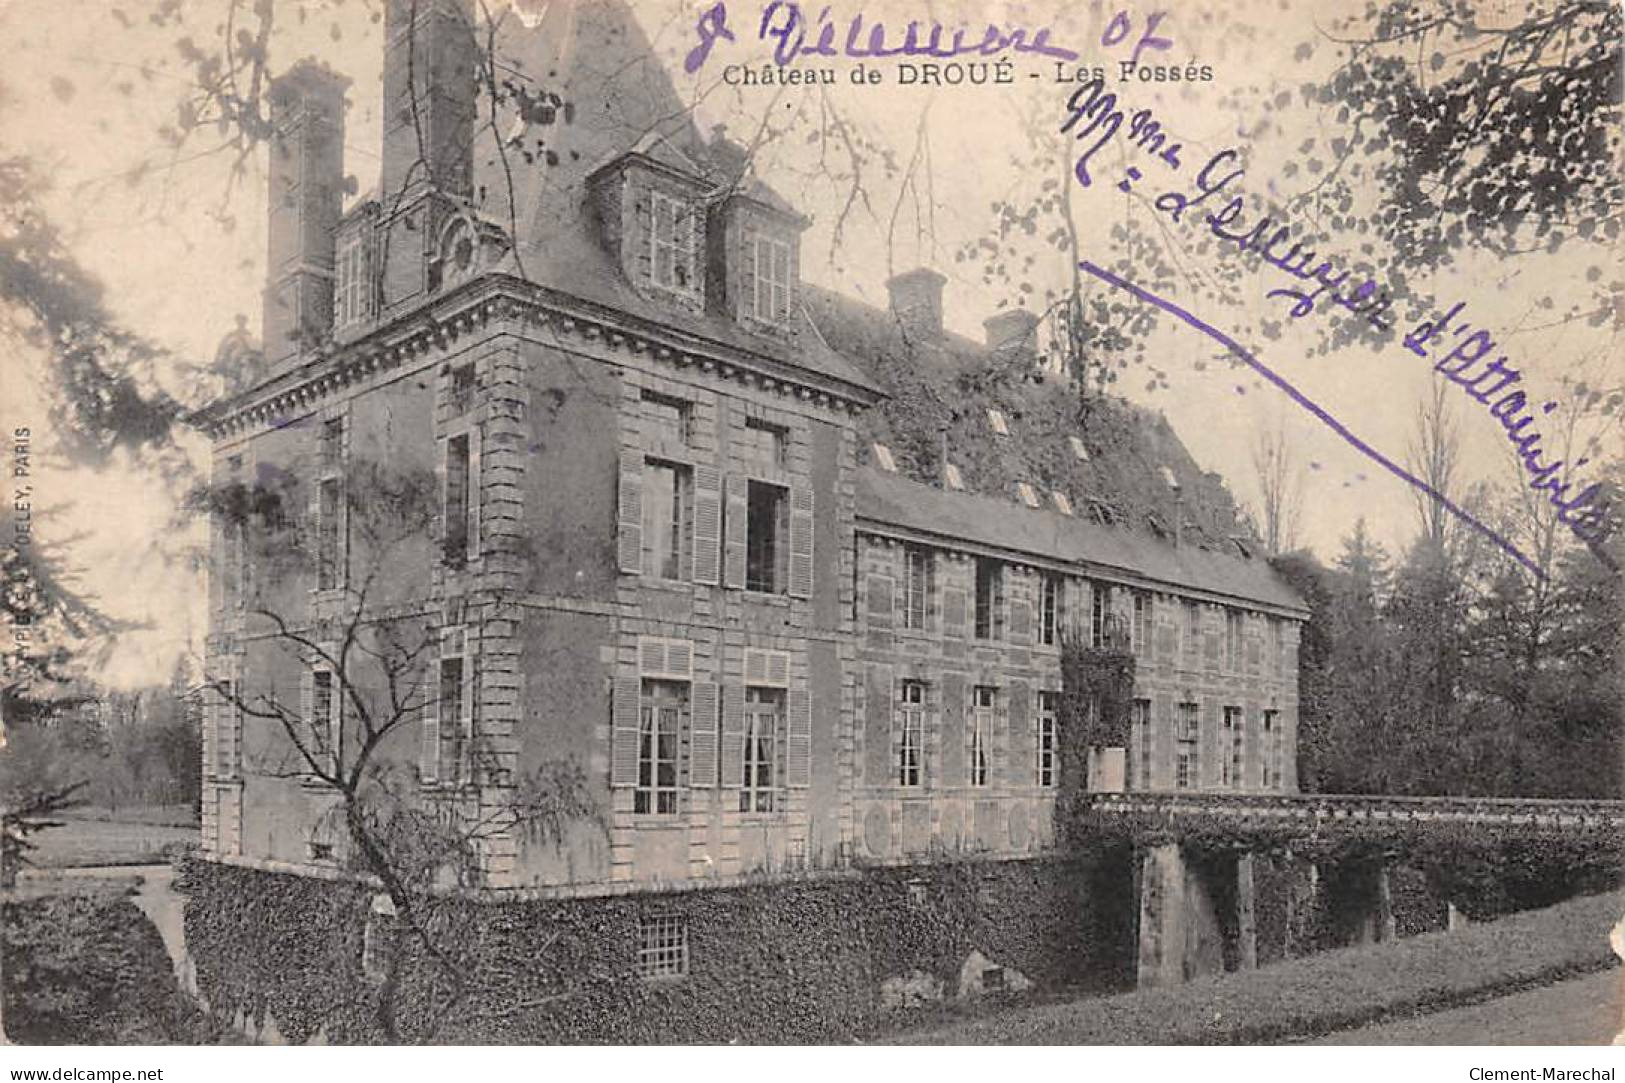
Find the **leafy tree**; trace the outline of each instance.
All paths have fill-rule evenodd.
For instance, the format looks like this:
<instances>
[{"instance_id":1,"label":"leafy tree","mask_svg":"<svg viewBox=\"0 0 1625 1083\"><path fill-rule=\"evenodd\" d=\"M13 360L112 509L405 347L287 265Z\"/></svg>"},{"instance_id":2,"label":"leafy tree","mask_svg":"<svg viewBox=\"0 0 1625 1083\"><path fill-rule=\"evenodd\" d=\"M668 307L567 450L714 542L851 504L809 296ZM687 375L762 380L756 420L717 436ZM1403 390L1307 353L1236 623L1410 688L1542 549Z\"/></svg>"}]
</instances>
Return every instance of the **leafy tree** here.
<instances>
[{"instance_id":1,"label":"leafy tree","mask_svg":"<svg viewBox=\"0 0 1625 1083\"><path fill-rule=\"evenodd\" d=\"M342 486L349 544L343 557L324 547L324 532L310 514L304 483L289 473L250 487L239 483L196 491L192 505L245 539L242 636L264 651L249 664L328 672L327 721L316 720L324 705L308 704L257 669L237 681L211 674L209 684L218 701L275 736L267 745L244 740L242 771L247 778L295 778L332 796L331 810L312 825L311 841L330 848L350 871L376 879L389 903L375 1015L386 1041L428 1040L435 1030L403 1030L401 1011L412 956L426 961L432 974L428 1017L442 1023L457 1010L475 1010L492 993L438 935L428 900L435 885L478 883L481 843L499 833L513 832L543 842L558 842L569 825L600 816L579 763L551 760L518 777L487 744L454 729L461 689L446 690L439 666L440 630L419 616L401 617L401 568L427 556L423 526L439 511L439 487L432 472L351 460ZM509 799L498 808L468 815L456 802L427 797L418 765L421 719L426 711L442 712L446 736L439 746L452 776L441 781L463 795L473 786L504 786ZM312 583L325 569L332 571L339 600L313 614L303 591L287 592L288 582ZM528 554L510 554L519 565Z\"/></svg>"}]
</instances>

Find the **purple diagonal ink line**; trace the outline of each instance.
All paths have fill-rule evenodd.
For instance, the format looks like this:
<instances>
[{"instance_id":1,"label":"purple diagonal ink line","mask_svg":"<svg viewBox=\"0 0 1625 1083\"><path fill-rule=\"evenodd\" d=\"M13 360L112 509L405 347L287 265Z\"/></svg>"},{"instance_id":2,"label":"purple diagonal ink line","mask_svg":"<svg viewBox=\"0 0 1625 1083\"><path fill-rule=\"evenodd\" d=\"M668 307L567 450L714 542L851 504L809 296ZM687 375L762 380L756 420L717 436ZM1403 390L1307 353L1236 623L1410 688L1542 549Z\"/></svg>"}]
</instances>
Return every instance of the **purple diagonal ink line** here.
<instances>
[{"instance_id":1,"label":"purple diagonal ink line","mask_svg":"<svg viewBox=\"0 0 1625 1083\"><path fill-rule=\"evenodd\" d=\"M1084 271L1170 314L1224 346L1262 377L1284 392L1291 400L1314 416L1350 445L1395 476L1432 498L1453 514L1486 537L1543 581L1546 577L1542 568L1496 532L1423 481L1362 440L1322 407L1224 333L1183 308L1085 260L1078 265Z\"/></svg>"}]
</instances>

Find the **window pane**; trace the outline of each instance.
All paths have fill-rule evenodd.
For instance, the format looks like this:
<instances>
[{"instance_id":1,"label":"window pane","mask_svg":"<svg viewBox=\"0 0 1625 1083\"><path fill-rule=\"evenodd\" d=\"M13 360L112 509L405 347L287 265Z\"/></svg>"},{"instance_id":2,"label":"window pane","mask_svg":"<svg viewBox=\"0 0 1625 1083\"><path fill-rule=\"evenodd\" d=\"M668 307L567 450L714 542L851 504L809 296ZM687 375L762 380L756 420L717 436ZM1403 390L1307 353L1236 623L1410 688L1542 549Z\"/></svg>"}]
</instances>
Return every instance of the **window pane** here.
<instances>
[{"instance_id":1,"label":"window pane","mask_svg":"<svg viewBox=\"0 0 1625 1083\"><path fill-rule=\"evenodd\" d=\"M750 590L773 593L778 590L778 560L780 548L779 539L784 491L776 486L751 482L748 487L746 588Z\"/></svg>"}]
</instances>

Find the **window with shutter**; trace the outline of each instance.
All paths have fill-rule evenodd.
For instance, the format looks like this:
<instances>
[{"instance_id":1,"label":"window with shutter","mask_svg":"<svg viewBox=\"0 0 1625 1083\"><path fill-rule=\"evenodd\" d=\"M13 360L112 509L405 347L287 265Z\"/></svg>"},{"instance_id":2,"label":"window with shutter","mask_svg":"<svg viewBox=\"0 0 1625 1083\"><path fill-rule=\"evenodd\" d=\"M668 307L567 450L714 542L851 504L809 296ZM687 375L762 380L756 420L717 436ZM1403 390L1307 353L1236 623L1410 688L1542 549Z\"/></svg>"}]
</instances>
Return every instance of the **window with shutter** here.
<instances>
[{"instance_id":1,"label":"window with shutter","mask_svg":"<svg viewBox=\"0 0 1625 1083\"><path fill-rule=\"evenodd\" d=\"M642 476L644 463L642 451L623 450L620 457L620 466L618 478L617 523L617 552L619 571L635 574L642 570L643 552L642 527Z\"/></svg>"},{"instance_id":2,"label":"window with shutter","mask_svg":"<svg viewBox=\"0 0 1625 1083\"><path fill-rule=\"evenodd\" d=\"M642 685L642 701L640 705L634 795L634 814L677 815L678 809L679 749L684 716L688 707L688 685L675 682L645 680Z\"/></svg>"},{"instance_id":3,"label":"window with shutter","mask_svg":"<svg viewBox=\"0 0 1625 1083\"><path fill-rule=\"evenodd\" d=\"M690 740L689 785L698 788L713 788L717 783L719 738L719 699L717 686L709 682L695 682L692 687L692 717Z\"/></svg>"},{"instance_id":4,"label":"window with shutter","mask_svg":"<svg viewBox=\"0 0 1625 1083\"><path fill-rule=\"evenodd\" d=\"M721 477L716 468L708 465L697 465L693 471L694 494L693 505L693 578L696 583L715 585L719 579L721 555L722 504Z\"/></svg>"},{"instance_id":5,"label":"window with shutter","mask_svg":"<svg viewBox=\"0 0 1625 1083\"><path fill-rule=\"evenodd\" d=\"M721 689L721 749L720 772L721 786L735 789L741 785L744 775L743 755L745 732L745 687L741 684L726 684Z\"/></svg>"},{"instance_id":6,"label":"window with shutter","mask_svg":"<svg viewBox=\"0 0 1625 1083\"><path fill-rule=\"evenodd\" d=\"M433 667L434 681L425 681L420 718L420 748L419 765L420 783L433 784L439 782L440 744L440 703L437 660Z\"/></svg>"},{"instance_id":7,"label":"window with shutter","mask_svg":"<svg viewBox=\"0 0 1625 1083\"><path fill-rule=\"evenodd\" d=\"M692 496L691 468L679 464L645 460L641 484L643 561L642 570L646 576L668 580L682 580L693 566L692 559L688 560L687 540L694 528L690 525Z\"/></svg>"},{"instance_id":8,"label":"window with shutter","mask_svg":"<svg viewBox=\"0 0 1625 1083\"><path fill-rule=\"evenodd\" d=\"M725 506L723 563L724 585L731 589L742 589L746 586L747 566L747 549L749 537L749 496L746 478L730 475L725 481Z\"/></svg>"},{"instance_id":9,"label":"window with shutter","mask_svg":"<svg viewBox=\"0 0 1625 1083\"><path fill-rule=\"evenodd\" d=\"M813 592L814 501L812 489L804 486L791 488L789 518L789 559L788 592L792 597L809 598Z\"/></svg>"},{"instance_id":10,"label":"window with shutter","mask_svg":"<svg viewBox=\"0 0 1625 1083\"><path fill-rule=\"evenodd\" d=\"M619 789L636 786L638 778L638 753L642 684L639 677L617 677L614 682L612 697L612 712L611 785Z\"/></svg>"},{"instance_id":11,"label":"window with shutter","mask_svg":"<svg viewBox=\"0 0 1625 1083\"><path fill-rule=\"evenodd\" d=\"M810 785L811 775L812 712L810 692L807 688L790 689L787 695L788 731L786 775L786 784L791 788L804 788Z\"/></svg>"},{"instance_id":12,"label":"window with shutter","mask_svg":"<svg viewBox=\"0 0 1625 1083\"><path fill-rule=\"evenodd\" d=\"M785 712L785 695L781 689L750 687L745 692L744 715L741 751L741 775L738 808L740 812L773 812L777 806L777 791L780 781L779 761L781 733Z\"/></svg>"}]
</instances>

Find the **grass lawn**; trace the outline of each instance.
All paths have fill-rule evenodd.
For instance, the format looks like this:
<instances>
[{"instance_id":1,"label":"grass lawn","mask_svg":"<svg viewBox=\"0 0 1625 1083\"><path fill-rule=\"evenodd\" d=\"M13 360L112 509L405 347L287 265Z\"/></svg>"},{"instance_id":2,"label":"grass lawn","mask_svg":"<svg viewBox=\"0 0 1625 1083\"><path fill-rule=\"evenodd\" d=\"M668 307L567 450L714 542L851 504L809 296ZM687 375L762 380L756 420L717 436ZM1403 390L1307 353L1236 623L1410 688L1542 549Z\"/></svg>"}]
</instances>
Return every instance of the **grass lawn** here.
<instances>
[{"instance_id":1,"label":"grass lawn","mask_svg":"<svg viewBox=\"0 0 1625 1083\"><path fill-rule=\"evenodd\" d=\"M44 868L62 868L163 863L169 861L165 849L197 841L198 833L196 827L121 821L110 821L82 818L70 814L62 816L63 826L44 830L31 837L37 848L26 855L34 865Z\"/></svg>"},{"instance_id":2,"label":"grass lawn","mask_svg":"<svg viewBox=\"0 0 1625 1083\"><path fill-rule=\"evenodd\" d=\"M1322 953L1251 971L1205 977L1177 987L1008 1010L939 1027L906 1032L890 1039L902 1044L1262 1044L1306 1037L1467 1004L1611 967L1618 962L1608 944L1608 933L1625 909L1625 891L1575 899L1544 910L1526 912L1454 932L1437 932L1387 943Z\"/></svg>"}]
</instances>

